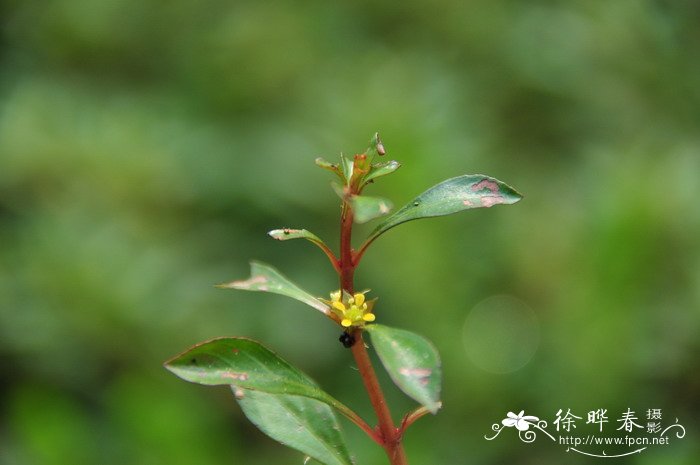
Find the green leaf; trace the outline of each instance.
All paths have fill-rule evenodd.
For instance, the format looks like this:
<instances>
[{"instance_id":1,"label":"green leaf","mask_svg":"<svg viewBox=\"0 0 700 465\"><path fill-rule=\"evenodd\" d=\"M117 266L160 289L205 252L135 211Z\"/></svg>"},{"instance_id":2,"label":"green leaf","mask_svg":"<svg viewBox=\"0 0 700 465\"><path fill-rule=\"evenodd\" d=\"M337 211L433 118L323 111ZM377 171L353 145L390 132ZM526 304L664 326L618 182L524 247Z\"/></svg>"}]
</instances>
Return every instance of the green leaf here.
<instances>
[{"instance_id":1,"label":"green leaf","mask_svg":"<svg viewBox=\"0 0 700 465\"><path fill-rule=\"evenodd\" d=\"M329 250L325 243L317 236L309 231L304 229L293 229L286 228L282 229L276 229L268 232L268 235L274 239L281 241L303 238L315 244L325 251L325 250Z\"/></svg>"},{"instance_id":2,"label":"green leaf","mask_svg":"<svg viewBox=\"0 0 700 465\"><path fill-rule=\"evenodd\" d=\"M354 163L354 157L347 158L342 153L340 156L341 162L340 167L344 176L344 180L348 183L351 178L353 173Z\"/></svg>"},{"instance_id":3,"label":"green leaf","mask_svg":"<svg viewBox=\"0 0 700 465\"><path fill-rule=\"evenodd\" d=\"M325 392L309 377L258 342L244 338L218 338L198 345L166 362L165 367L183 380L205 385L231 385L246 416L264 432L279 441L327 464L347 464L351 463L340 432L338 422L330 406L335 407L348 416L349 409Z\"/></svg>"},{"instance_id":4,"label":"green leaf","mask_svg":"<svg viewBox=\"0 0 700 465\"><path fill-rule=\"evenodd\" d=\"M269 231L268 235L277 240L283 241L288 240L294 239L303 238L315 243L319 244L323 244L323 241L315 235L307 230L303 229L292 229L286 228L284 229L278 229Z\"/></svg>"},{"instance_id":5,"label":"green leaf","mask_svg":"<svg viewBox=\"0 0 700 465\"><path fill-rule=\"evenodd\" d=\"M522 195L506 184L496 179L482 175L464 175L446 180L429 189L404 206L386 219L371 233L368 240L372 240L388 230L404 222L429 217L443 216L474 208L489 207L499 204L513 204L522 199Z\"/></svg>"},{"instance_id":6,"label":"green leaf","mask_svg":"<svg viewBox=\"0 0 700 465\"><path fill-rule=\"evenodd\" d=\"M390 161L373 165L370 171L364 179L365 184L376 178L390 174L397 170L401 166L400 163L394 160Z\"/></svg>"},{"instance_id":7,"label":"green leaf","mask_svg":"<svg viewBox=\"0 0 700 465\"><path fill-rule=\"evenodd\" d=\"M194 346L183 353L166 362L165 367L179 377L190 382L206 385L235 385L243 388L260 390L273 393L285 393L310 397L324 400L328 397L311 379L267 348L258 342L247 338L227 338L214 339Z\"/></svg>"},{"instance_id":8,"label":"green leaf","mask_svg":"<svg viewBox=\"0 0 700 465\"><path fill-rule=\"evenodd\" d=\"M315 163L320 167L327 170L334 172L340 178L342 182L346 182L343 172L342 167L337 164L329 162L320 157L315 159Z\"/></svg>"},{"instance_id":9,"label":"green leaf","mask_svg":"<svg viewBox=\"0 0 700 465\"><path fill-rule=\"evenodd\" d=\"M206 385L234 385L241 388L257 390L272 393L296 395L313 398L328 404L347 414L349 409L324 391L310 378L298 369L258 342L247 338L232 337L216 338L196 345L165 363L166 368L180 378L190 382Z\"/></svg>"},{"instance_id":10,"label":"green leaf","mask_svg":"<svg viewBox=\"0 0 700 465\"><path fill-rule=\"evenodd\" d=\"M354 175L359 176L363 176L363 171L355 172L354 168L355 156L346 157L341 152L339 164L332 163L320 157L315 159L315 163L320 167L333 172L339 177L343 184L349 186ZM371 163L375 156L386 154L385 149L378 133L375 133L370 142L369 147L365 150L363 159L366 159L362 163L364 172L370 169ZM399 166L397 162L391 162L387 164L380 164L376 165L382 172L372 177L377 177L394 171ZM364 184L369 180L369 174L365 174ZM387 166L391 164L395 165Z\"/></svg>"},{"instance_id":11,"label":"green leaf","mask_svg":"<svg viewBox=\"0 0 700 465\"><path fill-rule=\"evenodd\" d=\"M345 187L335 182L331 182L331 186L333 190L338 196L338 197L344 201L345 201L347 195L346 193L347 187Z\"/></svg>"},{"instance_id":12,"label":"green leaf","mask_svg":"<svg viewBox=\"0 0 700 465\"><path fill-rule=\"evenodd\" d=\"M253 291L269 292L284 295L303 302L329 316L331 315L329 307L318 299L297 286L290 281L277 270L269 265L259 262L252 261L251 264L251 277L246 280L241 280L217 285L217 287Z\"/></svg>"},{"instance_id":13,"label":"green leaf","mask_svg":"<svg viewBox=\"0 0 700 465\"><path fill-rule=\"evenodd\" d=\"M285 445L301 452L326 465L351 465L352 461L340 431L340 425L332 410L325 404L316 400L298 396L274 394L258 391L233 388L237 400L247 418L267 435Z\"/></svg>"},{"instance_id":14,"label":"green leaf","mask_svg":"<svg viewBox=\"0 0 700 465\"><path fill-rule=\"evenodd\" d=\"M347 189L332 181L331 185L336 194L345 202L349 202L354 214L354 221L361 224L369 221L375 218L385 215L391 211L393 204L388 199L377 197L350 195L347 194Z\"/></svg>"},{"instance_id":15,"label":"green leaf","mask_svg":"<svg viewBox=\"0 0 700 465\"><path fill-rule=\"evenodd\" d=\"M425 338L409 331L389 327L377 324L366 325L365 330L370 333L372 342L383 365L396 385L406 394L427 408L434 415L440 407L441 369L439 354L433 345Z\"/></svg>"},{"instance_id":16,"label":"green leaf","mask_svg":"<svg viewBox=\"0 0 700 465\"><path fill-rule=\"evenodd\" d=\"M353 210L355 222L362 224L375 218L385 215L390 212L394 205L388 200L380 197L360 196L354 195L349 198L349 202Z\"/></svg>"}]
</instances>

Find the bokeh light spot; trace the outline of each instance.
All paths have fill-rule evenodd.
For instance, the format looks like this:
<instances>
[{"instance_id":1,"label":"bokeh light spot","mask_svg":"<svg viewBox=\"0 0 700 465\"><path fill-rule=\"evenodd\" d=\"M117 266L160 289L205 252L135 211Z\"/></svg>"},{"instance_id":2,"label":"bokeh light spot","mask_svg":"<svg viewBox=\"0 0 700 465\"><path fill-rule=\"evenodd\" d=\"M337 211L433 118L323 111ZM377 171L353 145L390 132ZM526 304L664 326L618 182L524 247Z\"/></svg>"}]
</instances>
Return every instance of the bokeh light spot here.
<instances>
[{"instance_id":1,"label":"bokeh light spot","mask_svg":"<svg viewBox=\"0 0 700 465\"><path fill-rule=\"evenodd\" d=\"M485 371L500 374L512 372L522 368L533 358L539 343L539 324L536 314L522 301L511 296L503 295L496 295L483 300L474 306L467 316L463 331L463 344L470 359L476 366Z\"/></svg>"}]
</instances>

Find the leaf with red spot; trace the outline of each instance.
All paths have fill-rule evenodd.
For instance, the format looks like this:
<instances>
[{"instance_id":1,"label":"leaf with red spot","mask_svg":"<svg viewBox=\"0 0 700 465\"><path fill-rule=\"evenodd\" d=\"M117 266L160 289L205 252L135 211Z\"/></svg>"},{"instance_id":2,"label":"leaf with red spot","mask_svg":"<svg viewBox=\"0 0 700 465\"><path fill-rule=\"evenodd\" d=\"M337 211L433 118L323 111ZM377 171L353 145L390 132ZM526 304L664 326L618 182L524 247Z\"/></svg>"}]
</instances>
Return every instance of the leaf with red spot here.
<instances>
[{"instance_id":1,"label":"leaf with red spot","mask_svg":"<svg viewBox=\"0 0 700 465\"><path fill-rule=\"evenodd\" d=\"M446 180L429 189L385 219L369 236L368 242L394 227L405 222L422 218L442 216L451 214L470 209L486 207L501 204L513 204L522 199L522 195L506 184L496 179L483 175L464 175Z\"/></svg>"},{"instance_id":2,"label":"leaf with red spot","mask_svg":"<svg viewBox=\"0 0 700 465\"><path fill-rule=\"evenodd\" d=\"M441 365L439 355L434 346L425 338L409 331L376 324L366 325L365 330L370 334L373 345L384 367L396 385L406 394L427 408L434 415L440 407L441 371Z\"/></svg>"},{"instance_id":3,"label":"leaf with red spot","mask_svg":"<svg viewBox=\"0 0 700 465\"><path fill-rule=\"evenodd\" d=\"M353 412L324 391L309 377L258 342L244 338L219 338L197 345L165 363L165 367L179 377L190 382L207 385L231 385L236 398L248 418L265 433L286 445L302 452L325 464L340 465L350 465L351 461L340 431L340 426L331 406L347 416L354 416Z\"/></svg>"},{"instance_id":4,"label":"leaf with red spot","mask_svg":"<svg viewBox=\"0 0 700 465\"><path fill-rule=\"evenodd\" d=\"M331 315L329 307L318 299L302 289L288 279L272 266L259 262L253 261L251 264L251 275L249 279L245 280L239 280L217 285L218 288L266 292L274 293L284 295L303 302L329 316Z\"/></svg>"}]
</instances>

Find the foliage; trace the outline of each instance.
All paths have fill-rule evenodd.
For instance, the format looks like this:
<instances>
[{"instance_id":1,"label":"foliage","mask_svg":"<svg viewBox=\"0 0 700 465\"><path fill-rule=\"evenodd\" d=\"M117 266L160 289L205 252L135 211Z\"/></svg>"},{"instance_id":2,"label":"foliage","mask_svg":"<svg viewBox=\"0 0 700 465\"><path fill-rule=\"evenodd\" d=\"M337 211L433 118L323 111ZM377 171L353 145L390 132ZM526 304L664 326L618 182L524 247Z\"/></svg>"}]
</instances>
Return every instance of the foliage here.
<instances>
[{"instance_id":1,"label":"foliage","mask_svg":"<svg viewBox=\"0 0 700 465\"><path fill-rule=\"evenodd\" d=\"M407 223L376 240L358 272L358 288L378 297L377 322L418 332L438 345L444 370L443 409L435 419L416 422L405 439L411 463L502 464L522 461L523 448L512 442L495 445L483 440L484 428L507 410L586 408L593 402L617 411L654 402L700 432L695 406L700 328L700 208L698 115L700 74L698 2L507 2L496 0L331 4L327 2L253 1L53 0L9 1L0 5L0 463L29 465L124 464L183 465L298 463L299 453L276 445L251 425L224 388L203 395L201 386L180 383L157 365L180 349L218 335L246 334L266 343L367 419L372 415L347 352L337 349L337 327L301 303L275 295L221 292L210 284L247 276L249 258L257 256L320 297L336 285L322 255L310 255L302 240L271 246L263 232L279 226L305 225L335 248L336 197L327 194L326 171L309 169L309 158L356 146L357 138L378 128L404 166L393 176L380 177L367 193L395 200L398 207L438 181L463 172L494 173L528 193L527 201L511 209L476 210L467 215ZM539 331L539 345L500 319L483 321L481 334L467 345L463 340L465 318L499 294L530 307ZM359 464L382 463L384 453L353 427L345 427L346 440ZM700 455L700 441L690 441L650 458L657 465L694 465ZM521 344L534 342L538 351L521 370L496 374L493 365L521 354ZM410 410L412 402L386 380L385 396L397 411ZM561 464L562 456L532 449L528 459L544 464ZM357 239L370 232L382 218L357 227ZM588 464L589 460L566 456L571 465ZM647 464L644 454L629 463Z\"/></svg>"},{"instance_id":2,"label":"foliage","mask_svg":"<svg viewBox=\"0 0 700 465\"><path fill-rule=\"evenodd\" d=\"M186 381L208 385L230 385L246 416L264 432L281 443L298 450L325 465L350 464L351 460L340 435L340 427L330 407L337 409L385 449L390 462L398 465L407 463L401 444L405 431L424 411L436 414L440 406L441 365L437 350L424 338L411 332L374 323L374 300L366 301L365 292L354 293L354 272L367 248L379 236L393 227L411 220L446 215L469 209L518 202L522 197L516 191L498 180L482 175L465 175L439 183L388 217L372 232L357 252L350 244L352 222L363 223L390 213L391 204L388 200L361 195L369 180L394 172L398 162L373 163L375 157L387 153L377 133L367 150L351 159L342 156L339 165L317 158L318 166L336 173L342 184L334 184L334 189L342 199L341 228L341 249L337 257L318 236L304 229L277 229L267 233L276 240L304 238L318 246L326 255L337 272L341 288L330 293L331 300L315 298L268 265L252 262L250 278L217 287L276 293L301 301L321 312L344 329L340 339L344 347L351 348L379 422L375 428L371 428L359 415L333 398L301 372L255 341L238 338L223 338L200 344L166 363L165 367ZM420 405L416 412L408 412L399 426L393 424L362 339L363 329L371 333L373 343L384 367L396 385Z\"/></svg>"}]
</instances>

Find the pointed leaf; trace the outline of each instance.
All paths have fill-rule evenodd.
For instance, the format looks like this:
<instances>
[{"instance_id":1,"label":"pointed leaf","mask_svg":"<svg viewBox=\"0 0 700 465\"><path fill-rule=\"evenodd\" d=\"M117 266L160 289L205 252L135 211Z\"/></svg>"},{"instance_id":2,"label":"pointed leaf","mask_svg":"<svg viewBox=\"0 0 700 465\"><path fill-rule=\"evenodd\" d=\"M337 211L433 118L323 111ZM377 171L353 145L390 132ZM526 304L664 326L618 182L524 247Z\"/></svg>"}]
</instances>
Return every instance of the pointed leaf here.
<instances>
[{"instance_id":1,"label":"pointed leaf","mask_svg":"<svg viewBox=\"0 0 700 465\"><path fill-rule=\"evenodd\" d=\"M283 229L277 229L269 231L268 235L274 239L282 241L301 238L306 239L318 246L325 251L330 251L326 245L319 237L307 230L303 229L293 229L285 228Z\"/></svg>"},{"instance_id":2,"label":"pointed leaf","mask_svg":"<svg viewBox=\"0 0 700 465\"><path fill-rule=\"evenodd\" d=\"M335 182L331 182L331 186L333 190L338 196L340 198L344 201L347 195L346 190L347 192L347 187L345 187Z\"/></svg>"},{"instance_id":3,"label":"pointed leaf","mask_svg":"<svg viewBox=\"0 0 700 465\"><path fill-rule=\"evenodd\" d=\"M343 172L342 167L337 164L329 162L321 157L317 157L315 161L316 164L320 167L333 172L340 178L342 182L346 182Z\"/></svg>"},{"instance_id":4,"label":"pointed leaf","mask_svg":"<svg viewBox=\"0 0 700 465\"><path fill-rule=\"evenodd\" d=\"M246 416L264 432L280 442L303 452L324 463L333 464L348 464L350 460L339 431L336 417L329 406L336 407L343 415L353 416L352 412L324 391L309 377L258 342L244 338L218 338L198 345L165 363L165 367L179 377L190 382L207 385L231 385Z\"/></svg>"},{"instance_id":5,"label":"pointed leaf","mask_svg":"<svg viewBox=\"0 0 700 465\"><path fill-rule=\"evenodd\" d=\"M320 248L326 255L335 269L339 270L338 260L328 246L319 238L314 234L304 229L293 229L286 228L282 229L277 229L268 232L268 235L277 240L283 241L301 238L306 239Z\"/></svg>"},{"instance_id":6,"label":"pointed leaf","mask_svg":"<svg viewBox=\"0 0 700 465\"><path fill-rule=\"evenodd\" d=\"M275 393L286 393L320 398L324 395L315 383L303 373L257 341L245 338L224 337L215 339L198 344L181 354L166 362L165 367L180 378L194 383L206 385L235 385L243 388L260 390Z\"/></svg>"},{"instance_id":7,"label":"pointed leaf","mask_svg":"<svg viewBox=\"0 0 700 465\"><path fill-rule=\"evenodd\" d=\"M352 462L340 430L340 425L334 413L326 404L310 398L234 388L237 400L247 418L267 435L285 445L301 452L326 465L351 465Z\"/></svg>"},{"instance_id":8,"label":"pointed leaf","mask_svg":"<svg viewBox=\"0 0 700 465\"><path fill-rule=\"evenodd\" d=\"M229 338L225 337L204 342L193 347L165 363L165 368L186 381L206 385L234 385L241 388L250 389L272 393L296 395L314 398L335 407L345 414L348 408L320 388L315 382L301 371L258 342L247 338Z\"/></svg>"},{"instance_id":9,"label":"pointed leaf","mask_svg":"<svg viewBox=\"0 0 700 465\"><path fill-rule=\"evenodd\" d=\"M319 244L323 244L323 241L315 235L307 230L303 229L290 229L287 228L283 229L278 229L269 231L268 235L277 240L283 241L293 239L303 238L315 243Z\"/></svg>"},{"instance_id":10,"label":"pointed leaf","mask_svg":"<svg viewBox=\"0 0 700 465\"><path fill-rule=\"evenodd\" d=\"M347 158L342 154L340 154L341 163L340 165L343 175L347 183L351 178L353 173L354 163L354 157Z\"/></svg>"},{"instance_id":11,"label":"pointed leaf","mask_svg":"<svg viewBox=\"0 0 700 465\"><path fill-rule=\"evenodd\" d=\"M442 216L473 208L489 207L499 204L513 204L522 199L522 195L506 184L496 179L482 175L463 175L442 182L426 191L384 220L370 235L369 240L372 240L393 227L405 222L421 218Z\"/></svg>"},{"instance_id":12,"label":"pointed leaf","mask_svg":"<svg viewBox=\"0 0 700 465\"><path fill-rule=\"evenodd\" d=\"M217 285L220 288L229 288L243 290L267 292L279 294L287 296L305 303L327 315L330 316L331 312L328 306L290 281L277 270L269 265L259 262L252 261L251 264L251 277L246 280L241 280L223 284Z\"/></svg>"},{"instance_id":13,"label":"pointed leaf","mask_svg":"<svg viewBox=\"0 0 700 465\"><path fill-rule=\"evenodd\" d=\"M347 189L332 181L331 185L336 194L344 201L349 203L354 213L354 221L360 224L365 223L375 218L385 215L391 211L393 204L387 199L379 197L362 196L354 195L348 195Z\"/></svg>"},{"instance_id":14,"label":"pointed leaf","mask_svg":"<svg viewBox=\"0 0 700 465\"><path fill-rule=\"evenodd\" d=\"M366 325L365 330L370 333L372 342L383 365L396 385L406 394L427 408L434 415L440 407L441 369L439 354L433 345L425 338L409 331L376 324Z\"/></svg>"},{"instance_id":15,"label":"pointed leaf","mask_svg":"<svg viewBox=\"0 0 700 465\"><path fill-rule=\"evenodd\" d=\"M349 202L353 210L355 222L362 224L375 218L385 215L390 212L394 205L388 200L380 197L360 196L354 195L349 198Z\"/></svg>"},{"instance_id":16,"label":"pointed leaf","mask_svg":"<svg viewBox=\"0 0 700 465\"><path fill-rule=\"evenodd\" d=\"M365 177L364 182L365 184L376 178L390 174L397 170L401 166L400 163L394 160L386 162L373 165L368 175Z\"/></svg>"}]
</instances>

